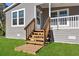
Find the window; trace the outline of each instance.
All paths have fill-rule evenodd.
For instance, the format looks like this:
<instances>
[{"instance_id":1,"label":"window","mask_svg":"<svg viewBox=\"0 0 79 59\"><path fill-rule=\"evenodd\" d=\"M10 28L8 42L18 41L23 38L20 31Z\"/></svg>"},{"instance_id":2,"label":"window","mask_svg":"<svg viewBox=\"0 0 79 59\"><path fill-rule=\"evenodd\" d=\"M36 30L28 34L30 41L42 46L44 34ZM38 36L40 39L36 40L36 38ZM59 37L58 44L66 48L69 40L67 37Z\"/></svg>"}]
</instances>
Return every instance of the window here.
<instances>
[{"instance_id":1,"label":"window","mask_svg":"<svg viewBox=\"0 0 79 59\"><path fill-rule=\"evenodd\" d=\"M57 12L52 12L51 15L51 17L57 17Z\"/></svg>"},{"instance_id":2,"label":"window","mask_svg":"<svg viewBox=\"0 0 79 59\"><path fill-rule=\"evenodd\" d=\"M51 12L51 20L52 24L51 22L52 25L57 25L57 20L59 20L59 25L67 25L67 21L68 23L67 18L58 18L58 17L68 16L69 14L69 9L59 9L61 10L56 10ZM57 18L56 18L56 17L57 17Z\"/></svg>"},{"instance_id":3,"label":"window","mask_svg":"<svg viewBox=\"0 0 79 59\"><path fill-rule=\"evenodd\" d=\"M25 18L25 9L23 8L24 9L20 9L18 10L12 11L12 26L24 26L25 24L25 20L24 22Z\"/></svg>"},{"instance_id":4,"label":"window","mask_svg":"<svg viewBox=\"0 0 79 59\"><path fill-rule=\"evenodd\" d=\"M61 10L56 10L51 12L51 17L57 17L68 16L69 14L69 13L68 9L59 9Z\"/></svg>"}]
</instances>

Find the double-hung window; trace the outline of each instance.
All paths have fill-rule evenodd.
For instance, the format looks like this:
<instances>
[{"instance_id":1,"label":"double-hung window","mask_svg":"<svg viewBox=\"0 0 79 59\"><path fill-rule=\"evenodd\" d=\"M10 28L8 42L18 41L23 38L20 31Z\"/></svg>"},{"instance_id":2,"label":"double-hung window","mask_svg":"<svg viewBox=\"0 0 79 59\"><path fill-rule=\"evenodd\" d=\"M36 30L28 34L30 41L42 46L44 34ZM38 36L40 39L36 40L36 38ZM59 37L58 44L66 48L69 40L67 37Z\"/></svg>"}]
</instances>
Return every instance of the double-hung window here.
<instances>
[{"instance_id":1,"label":"double-hung window","mask_svg":"<svg viewBox=\"0 0 79 59\"><path fill-rule=\"evenodd\" d=\"M11 16L12 14L12 19L11 20L12 26L24 26L25 24L25 9L24 8L22 9L17 10L13 11L12 10Z\"/></svg>"},{"instance_id":2,"label":"double-hung window","mask_svg":"<svg viewBox=\"0 0 79 59\"><path fill-rule=\"evenodd\" d=\"M64 18L64 16L68 16L69 14L69 9L61 9L59 10L55 10L51 12L51 17L52 21L51 19L52 24L51 22L52 25L57 25L57 19L59 21L59 25L68 25L68 23L67 18ZM63 17L63 18L62 19L62 17Z\"/></svg>"}]
</instances>

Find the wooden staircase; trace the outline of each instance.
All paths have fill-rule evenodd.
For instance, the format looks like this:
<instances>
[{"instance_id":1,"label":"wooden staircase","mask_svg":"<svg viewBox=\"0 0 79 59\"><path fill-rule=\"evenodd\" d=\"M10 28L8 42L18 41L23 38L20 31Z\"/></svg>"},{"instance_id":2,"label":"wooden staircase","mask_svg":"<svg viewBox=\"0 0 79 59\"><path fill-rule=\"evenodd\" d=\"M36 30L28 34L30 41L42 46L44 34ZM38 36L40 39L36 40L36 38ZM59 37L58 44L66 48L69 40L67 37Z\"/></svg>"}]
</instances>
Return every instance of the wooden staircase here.
<instances>
[{"instance_id":1,"label":"wooden staircase","mask_svg":"<svg viewBox=\"0 0 79 59\"><path fill-rule=\"evenodd\" d=\"M44 44L44 31L34 31L31 35L30 37L29 35L29 40L31 41L27 41L27 43L36 44L42 44L40 45Z\"/></svg>"},{"instance_id":2,"label":"wooden staircase","mask_svg":"<svg viewBox=\"0 0 79 59\"><path fill-rule=\"evenodd\" d=\"M40 30L35 30L35 19L34 19L24 28L26 31L26 42L29 44L44 45L46 43L48 36L50 28L50 17L48 17L42 29Z\"/></svg>"}]
</instances>

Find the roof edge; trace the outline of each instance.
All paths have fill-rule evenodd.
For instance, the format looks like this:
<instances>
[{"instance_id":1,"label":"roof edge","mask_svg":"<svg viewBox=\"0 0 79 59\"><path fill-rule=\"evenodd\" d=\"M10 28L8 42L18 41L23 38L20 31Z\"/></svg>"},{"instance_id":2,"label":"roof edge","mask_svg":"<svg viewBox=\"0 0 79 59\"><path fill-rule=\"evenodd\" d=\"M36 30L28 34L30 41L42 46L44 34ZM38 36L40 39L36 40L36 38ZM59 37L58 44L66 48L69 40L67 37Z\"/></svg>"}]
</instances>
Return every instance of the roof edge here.
<instances>
[{"instance_id":1,"label":"roof edge","mask_svg":"<svg viewBox=\"0 0 79 59\"><path fill-rule=\"evenodd\" d=\"M13 3L13 4L3 10L3 12L6 12L15 6L21 3Z\"/></svg>"}]
</instances>

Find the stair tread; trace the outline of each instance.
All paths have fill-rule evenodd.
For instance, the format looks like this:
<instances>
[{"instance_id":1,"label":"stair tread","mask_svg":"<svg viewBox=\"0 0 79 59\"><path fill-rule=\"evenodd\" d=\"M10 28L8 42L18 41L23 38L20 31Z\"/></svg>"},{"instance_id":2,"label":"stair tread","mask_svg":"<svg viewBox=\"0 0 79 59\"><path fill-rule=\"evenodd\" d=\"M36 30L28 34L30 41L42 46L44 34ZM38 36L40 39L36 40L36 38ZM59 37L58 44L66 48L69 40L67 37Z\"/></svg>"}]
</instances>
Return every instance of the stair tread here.
<instances>
[{"instance_id":1,"label":"stair tread","mask_svg":"<svg viewBox=\"0 0 79 59\"><path fill-rule=\"evenodd\" d=\"M33 32L33 34L39 34L44 35L44 33L42 32Z\"/></svg>"},{"instance_id":2,"label":"stair tread","mask_svg":"<svg viewBox=\"0 0 79 59\"><path fill-rule=\"evenodd\" d=\"M37 40L44 41L44 38L34 38L30 37L29 39L33 39Z\"/></svg>"},{"instance_id":3,"label":"stair tread","mask_svg":"<svg viewBox=\"0 0 79 59\"><path fill-rule=\"evenodd\" d=\"M27 43L32 44L44 44L44 42L34 41L27 41Z\"/></svg>"},{"instance_id":4,"label":"stair tread","mask_svg":"<svg viewBox=\"0 0 79 59\"><path fill-rule=\"evenodd\" d=\"M41 39L45 37L41 36L29 36L29 38L36 38L39 39L37 38Z\"/></svg>"},{"instance_id":5,"label":"stair tread","mask_svg":"<svg viewBox=\"0 0 79 59\"><path fill-rule=\"evenodd\" d=\"M45 30L37 30L34 32L43 32Z\"/></svg>"},{"instance_id":6,"label":"stair tread","mask_svg":"<svg viewBox=\"0 0 79 59\"><path fill-rule=\"evenodd\" d=\"M29 39L44 39L42 38L37 38L29 37Z\"/></svg>"},{"instance_id":7,"label":"stair tread","mask_svg":"<svg viewBox=\"0 0 79 59\"><path fill-rule=\"evenodd\" d=\"M33 38L44 38L44 36L42 35L32 35Z\"/></svg>"},{"instance_id":8,"label":"stair tread","mask_svg":"<svg viewBox=\"0 0 79 59\"><path fill-rule=\"evenodd\" d=\"M39 33L38 32L42 33L44 32L38 31L33 31L35 32Z\"/></svg>"}]
</instances>

